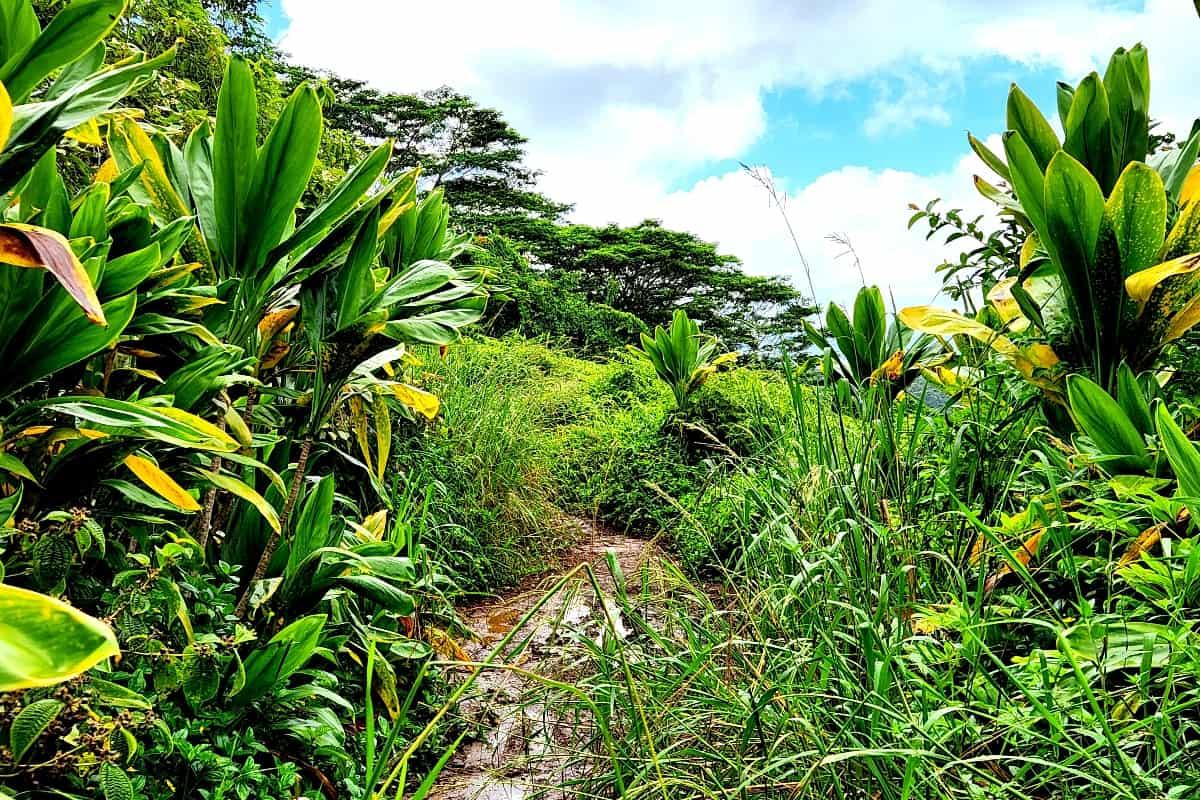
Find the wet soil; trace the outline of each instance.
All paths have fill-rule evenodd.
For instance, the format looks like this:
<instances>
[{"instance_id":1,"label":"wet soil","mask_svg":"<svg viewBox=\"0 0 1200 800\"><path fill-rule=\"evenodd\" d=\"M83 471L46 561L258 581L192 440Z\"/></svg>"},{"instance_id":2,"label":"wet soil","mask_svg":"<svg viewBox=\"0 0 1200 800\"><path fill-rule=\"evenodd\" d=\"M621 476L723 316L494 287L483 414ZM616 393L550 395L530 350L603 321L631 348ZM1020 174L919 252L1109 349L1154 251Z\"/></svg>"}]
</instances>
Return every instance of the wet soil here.
<instances>
[{"instance_id":1,"label":"wet soil","mask_svg":"<svg viewBox=\"0 0 1200 800\"><path fill-rule=\"evenodd\" d=\"M532 675L570 683L571 650L579 648L580 637L626 636L627 631L612 597L617 586L607 562L611 552L627 582L662 555L652 544L580 519L578 539L559 561L562 567L533 579L497 598L460 609L461 618L472 637L459 645L472 662L484 661L560 579L581 564L591 564L603 594L599 597L581 569L523 625L494 663L520 668L521 672L498 669L484 669L455 711L476 732L473 739L463 744L436 782L430 797L434 800L516 800L575 797L568 784L579 775L579 717L568 717L545 702L544 684ZM470 670L463 670L460 679L465 680Z\"/></svg>"}]
</instances>

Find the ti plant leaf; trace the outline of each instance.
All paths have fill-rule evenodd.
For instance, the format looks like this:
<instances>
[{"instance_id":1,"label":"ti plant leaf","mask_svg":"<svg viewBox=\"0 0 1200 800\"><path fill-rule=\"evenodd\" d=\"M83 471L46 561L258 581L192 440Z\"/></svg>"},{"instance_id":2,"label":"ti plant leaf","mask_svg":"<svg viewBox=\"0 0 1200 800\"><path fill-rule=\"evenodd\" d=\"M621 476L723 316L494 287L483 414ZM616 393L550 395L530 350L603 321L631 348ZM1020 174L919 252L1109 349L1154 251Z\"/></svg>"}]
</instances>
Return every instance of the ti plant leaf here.
<instances>
[{"instance_id":1,"label":"ti plant leaf","mask_svg":"<svg viewBox=\"0 0 1200 800\"><path fill-rule=\"evenodd\" d=\"M0 692L8 692L26 688L53 685L79 675L100 661L119 652L115 636L107 625L54 598L17 587L0 584Z\"/></svg>"}]
</instances>

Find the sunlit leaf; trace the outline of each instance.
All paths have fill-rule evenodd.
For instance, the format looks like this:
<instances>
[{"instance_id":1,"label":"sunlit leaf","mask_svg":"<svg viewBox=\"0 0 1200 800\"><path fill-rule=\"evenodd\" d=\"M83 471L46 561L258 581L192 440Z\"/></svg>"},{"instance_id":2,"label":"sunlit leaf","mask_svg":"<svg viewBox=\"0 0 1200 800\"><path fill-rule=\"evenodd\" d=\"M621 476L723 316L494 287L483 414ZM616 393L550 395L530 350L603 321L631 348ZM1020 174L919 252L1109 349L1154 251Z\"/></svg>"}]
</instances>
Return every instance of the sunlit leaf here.
<instances>
[{"instance_id":1,"label":"sunlit leaf","mask_svg":"<svg viewBox=\"0 0 1200 800\"><path fill-rule=\"evenodd\" d=\"M146 458L136 455L129 455L123 462L146 486L181 510L189 512L199 511L202 507L187 491L153 462Z\"/></svg>"},{"instance_id":2,"label":"sunlit leaf","mask_svg":"<svg viewBox=\"0 0 1200 800\"><path fill-rule=\"evenodd\" d=\"M275 532L279 532L281 528L280 519L274 507L257 491L242 481L224 474L205 470L196 470L203 479L249 503L254 507Z\"/></svg>"},{"instance_id":3,"label":"sunlit leaf","mask_svg":"<svg viewBox=\"0 0 1200 800\"><path fill-rule=\"evenodd\" d=\"M82 673L104 659L119 653L116 637L107 625L54 598L10 585L0 584L0 692L9 692L27 688L54 685Z\"/></svg>"},{"instance_id":4,"label":"sunlit leaf","mask_svg":"<svg viewBox=\"0 0 1200 800\"><path fill-rule=\"evenodd\" d=\"M75 255L66 239L58 232L44 228L14 223L0 225L0 263L29 268L40 268L50 272L83 310L90 320L101 325L106 324L105 315L88 274Z\"/></svg>"},{"instance_id":5,"label":"sunlit leaf","mask_svg":"<svg viewBox=\"0 0 1200 800\"><path fill-rule=\"evenodd\" d=\"M417 387L401 383L394 383L389 386L392 393L402 404L429 420L435 419L440 409L440 402L437 396Z\"/></svg>"}]
</instances>

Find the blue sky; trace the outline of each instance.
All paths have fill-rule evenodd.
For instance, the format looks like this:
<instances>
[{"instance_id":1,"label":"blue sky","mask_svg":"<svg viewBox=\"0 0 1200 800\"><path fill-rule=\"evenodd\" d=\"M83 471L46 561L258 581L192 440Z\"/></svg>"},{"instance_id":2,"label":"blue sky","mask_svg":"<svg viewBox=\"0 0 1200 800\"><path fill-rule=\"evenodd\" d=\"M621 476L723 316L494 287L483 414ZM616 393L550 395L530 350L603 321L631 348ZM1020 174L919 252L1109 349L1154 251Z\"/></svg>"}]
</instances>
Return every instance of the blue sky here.
<instances>
[{"instance_id":1,"label":"blue sky","mask_svg":"<svg viewBox=\"0 0 1200 800\"><path fill-rule=\"evenodd\" d=\"M526 0L508 5L486 0L446 0L434 5L378 0L272 0L265 9L272 33L297 61L403 92L450 85L500 109L529 140L529 161L543 171L542 190L572 204L579 221L632 223L649 216L715 241L756 273L786 275L806 289L810 278L820 300L846 300L860 279L827 235L849 236L869 281L885 286L900 304L929 301L939 288L933 267L954 254L905 229L909 204L938 197L976 213L990 210L971 187L971 174L987 172L966 150L965 132L994 140L1003 130L1005 97L1010 83L1018 82L1053 119L1055 80L1077 81L1090 69L1101 69L1114 46L1146 42L1154 74L1153 114L1179 130L1200 112L1195 41L1200 41L1200 21L1187 0L1012 0L999 6L990 0L842 0L838 4L799 0ZM786 209L812 273L806 275L777 210L770 207L764 190L739 169L739 161L763 166L786 198Z\"/></svg>"}]
</instances>

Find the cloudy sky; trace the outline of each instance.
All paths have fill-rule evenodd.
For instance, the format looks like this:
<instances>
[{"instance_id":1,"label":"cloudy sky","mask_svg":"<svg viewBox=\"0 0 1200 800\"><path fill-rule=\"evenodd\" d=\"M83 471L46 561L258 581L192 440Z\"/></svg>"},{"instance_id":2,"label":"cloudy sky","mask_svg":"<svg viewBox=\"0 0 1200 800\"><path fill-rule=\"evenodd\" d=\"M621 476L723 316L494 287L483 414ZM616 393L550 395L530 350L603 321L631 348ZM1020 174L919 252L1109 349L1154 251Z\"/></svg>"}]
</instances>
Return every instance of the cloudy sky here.
<instances>
[{"instance_id":1,"label":"cloudy sky","mask_svg":"<svg viewBox=\"0 0 1200 800\"><path fill-rule=\"evenodd\" d=\"M971 186L971 174L987 172L966 150L965 131L998 141L1008 85L1015 80L1048 112L1053 112L1055 80L1077 81L1092 68L1101 70L1113 48L1143 42L1149 48L1153 76L1152 113L1169 129L1184 133L1200 109L1200 23L1191 0L1008 0L838 0L519 0L509 3L492 0L275 0L268 13L273 34L296 61L368 81L386 90L411 91L449 85L503 111L529 140L529 162L544 172L540 188L557 199L575 204L574 219L597 224L655 218L718 243L755 273L788 275L804 290L809 285L783 221L762 187L739 169L739 161L761 166L786 196L786 209L822 301L852 297L860 275L829 234L841 234L852 242L868 281L890 288L898 305L930 301L939 284L933 269L947 253L906 228L910 204L938 197L969 210L988 211Z\"/></svg>"}]
</instances>

